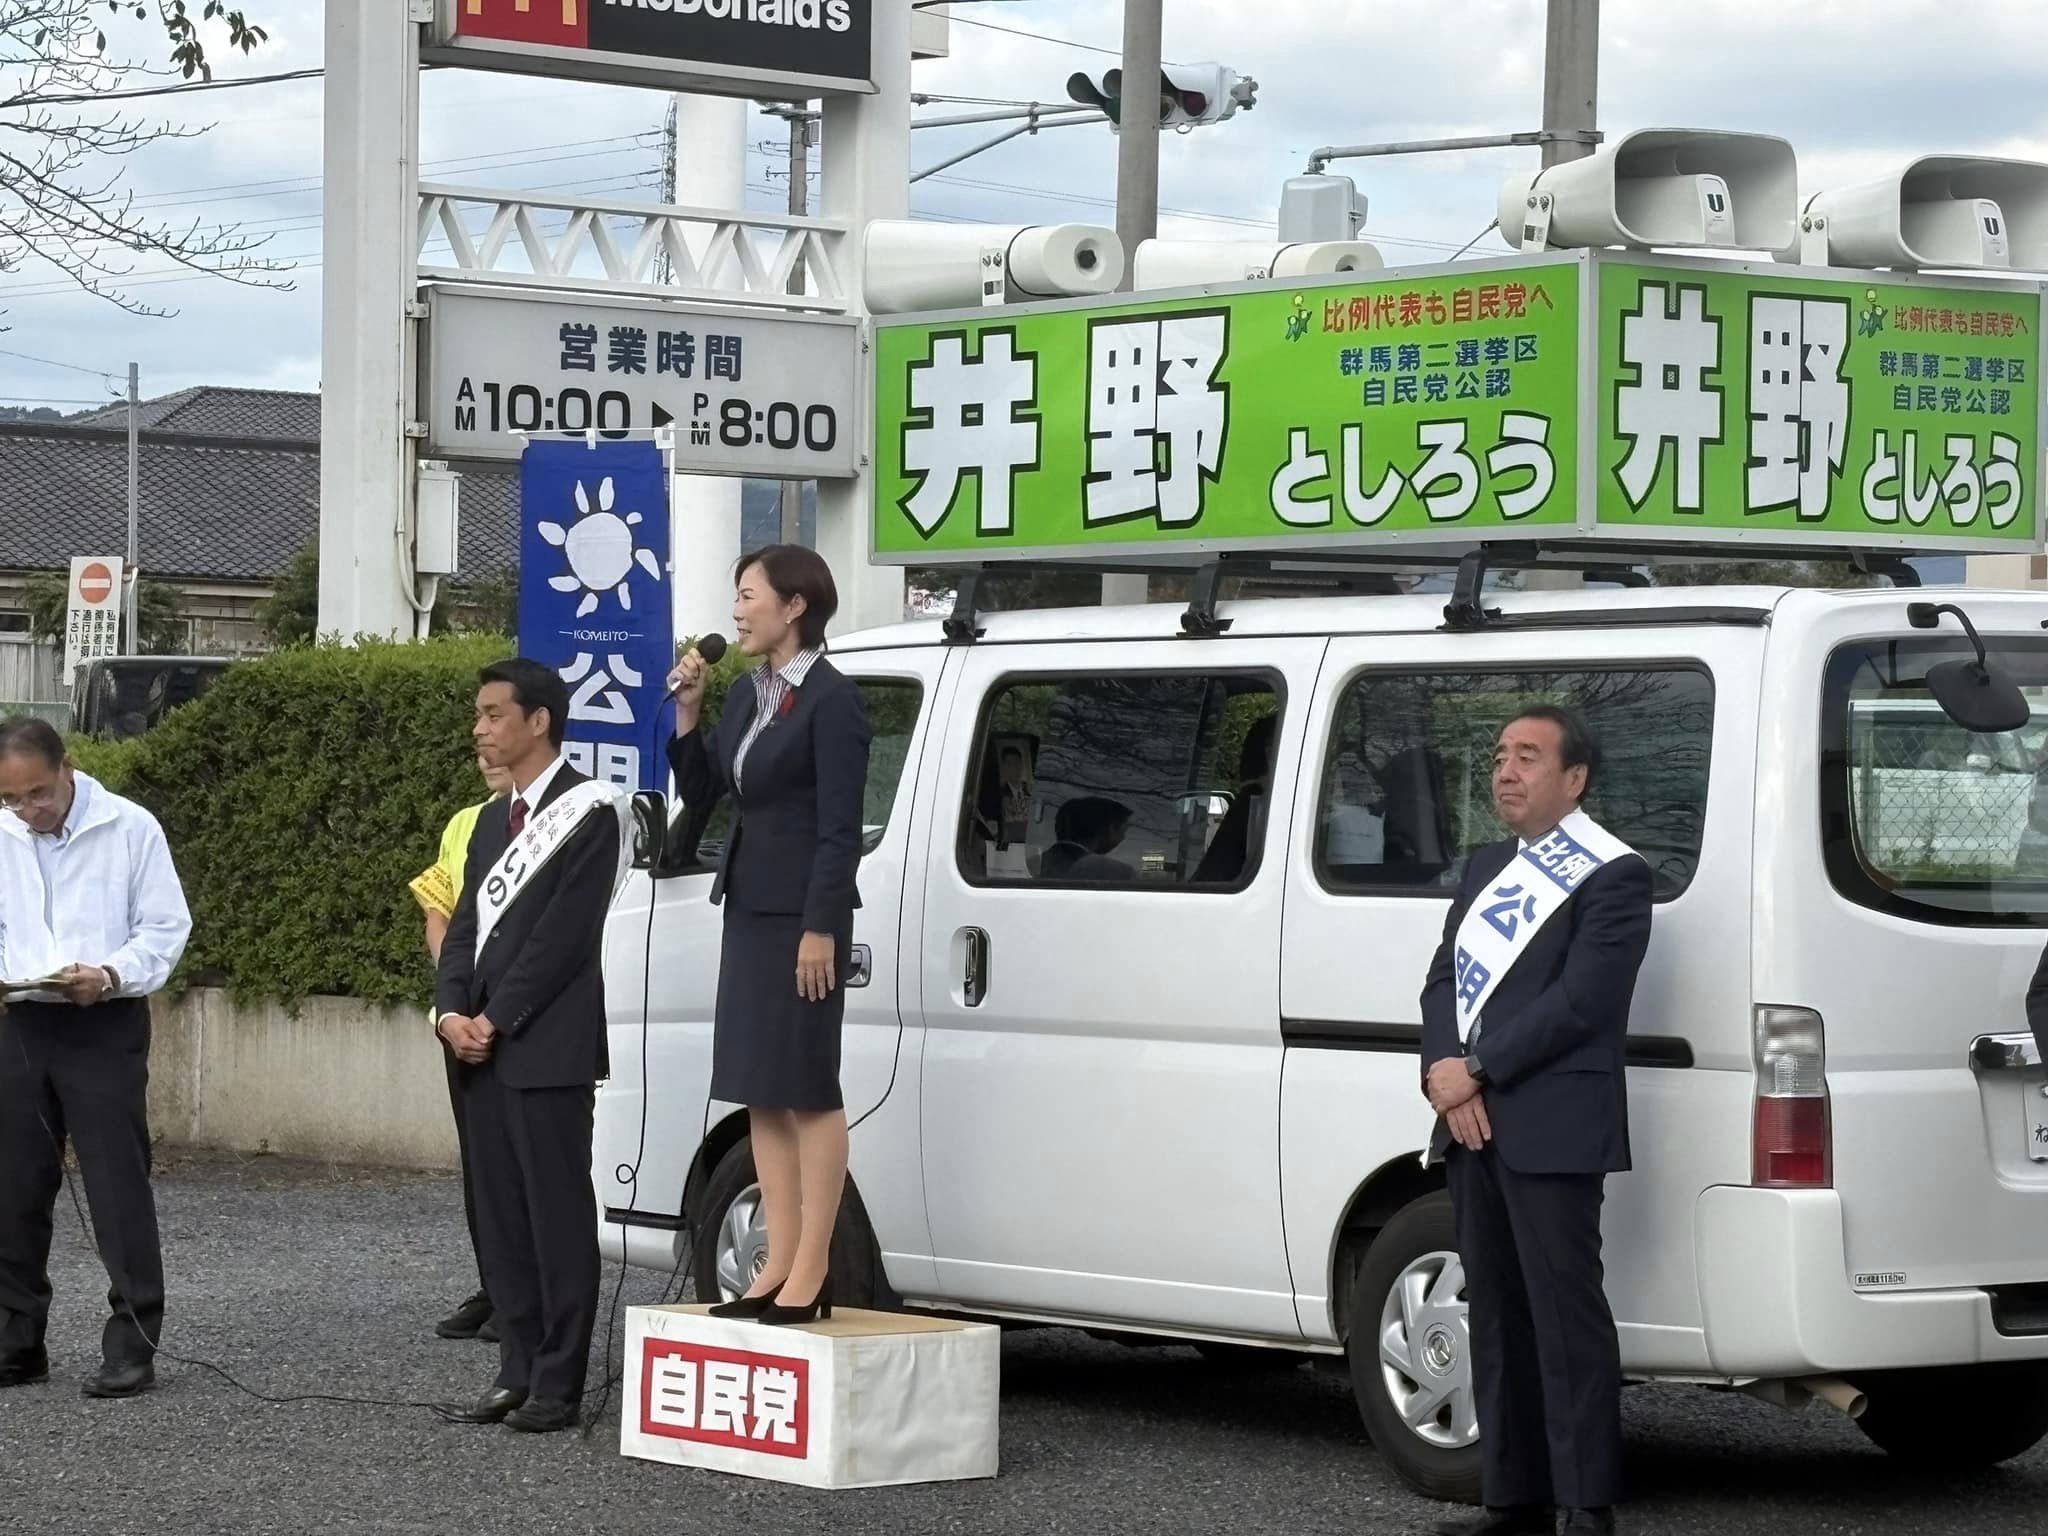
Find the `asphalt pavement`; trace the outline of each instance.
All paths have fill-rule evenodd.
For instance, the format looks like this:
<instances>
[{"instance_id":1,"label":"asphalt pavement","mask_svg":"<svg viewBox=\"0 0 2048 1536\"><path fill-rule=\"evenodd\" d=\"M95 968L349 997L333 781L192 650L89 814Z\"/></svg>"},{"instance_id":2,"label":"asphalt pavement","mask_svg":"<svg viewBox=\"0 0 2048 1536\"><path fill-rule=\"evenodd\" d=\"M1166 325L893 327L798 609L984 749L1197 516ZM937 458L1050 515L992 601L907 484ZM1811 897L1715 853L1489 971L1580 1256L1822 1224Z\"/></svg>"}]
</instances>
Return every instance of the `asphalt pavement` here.
<instances>
[{"instance_id":1,"label":"asphalt pavement","mask_svg":"<svg viewBox=\"0 0 2048 1536\"><path fill-rule=\"evenodd\" d=\"M1001 1476L983 1482L829 1494L627 1460L618 1455L616 1405L589 1439L444 1425L418 1408L257 1402L205 1369L164 1360L156 1393L131 1402L86 1402L77 1387L95 1360L104 1278L65 1202L53 1257L52 1381L0 1393L0 1530L40 1533L363 1533L505 1536L528 1532L773 1536L781 1532L1104 1536L1108 1533L1331 1533L1424 1531L1443 1511L1407 1492L1371 1451L1342 1377L1309 1369L1241 1377L1182 1349L1132 1350L1056 1329L1014 1333L1004 1340ZM172 1161L157 1180L171 1297L165 1349L216 1365L271 1396L318 1393L409 1402L471 1396L490 1382L491 1347L434 1340L430 1323L466 1292L459 1194L450 1179L331 1168L267 1159ZM1925 1482L1897 1470L1847 1422L1818 1405L1796 1418L1740 1396L1654 1386L1625 1395L1631 1500L1623 1529L1644 1532L1906 1533L2040 1531L2048 1520L2048 1450L1963 1481ZM664 1277L636 1270L625 1277L626 1301L653 1301Z\"/></svg>"}]
</instances>

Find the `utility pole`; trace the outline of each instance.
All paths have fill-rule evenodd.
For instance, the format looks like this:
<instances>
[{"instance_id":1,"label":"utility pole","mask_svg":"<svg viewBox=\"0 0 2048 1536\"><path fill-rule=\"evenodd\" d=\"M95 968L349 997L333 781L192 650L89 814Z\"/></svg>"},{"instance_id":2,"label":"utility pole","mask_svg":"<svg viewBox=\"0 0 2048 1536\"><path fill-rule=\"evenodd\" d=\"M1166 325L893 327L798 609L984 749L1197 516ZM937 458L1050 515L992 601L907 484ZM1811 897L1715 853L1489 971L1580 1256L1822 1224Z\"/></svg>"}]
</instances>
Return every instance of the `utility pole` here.
<instances>
[{"instance_id":1,"label":"utility pole","mask_svg":"<svg viewBox=\"0 0 2048 1536\"><path fill-rule=\"evenodd\" d=\"M675 94L669 94L663 132L663 156L660 201L666 205L676 204L678 140L678 109ZM668 285L673 279L673 263L665 247L657 260L655 271L655 282Z\"/></svg>"},{"instance_id":2,"label":"utility pole","mask_svg":"<svg viewBox=\"0 0 2048 1536\"><path fill-rule=\"evenodd\" d=\"M787 113L789 186L787 208L792 216L806 216L809 212L808 184L809 166L809 148L816 121L807 110L801 108ZM785 544L798 544L801 530L802 481L784 480L781 485L779 540ZM801 262L791 271L787 291L796 295L803 291L803 270Z\"/></svg>"},{"instance_id":3,"label":"utility pole","mask_svg":"<svg viewBox=\"0 0 2048 1536\"><path fill-rule=\"evenodd\" d=\"M1548 0L1542 126L1546 134L1596 129L1599 38L1599 0ZM1590 155L1594 148L1585 142L1548 140L1541 147L1543 168Z\"/></svg>"},{"instance_id":4,"label":"utility pole","mask_svg":"<svg viewBox=\"0 0 2048 1536\"><path fill-rule=\"evenodd\" d=\"M1122 109L1118 132L1118 160L1116 228L1126 256L1126 268L1120 291L1132 291L1137 246L1157 235L1159 138L1157 101L1162 59L1163 0L1124 0L1124 25L1122 45Z\"/></svg>"},{"instance_id":5,"label":"utility pole","mask_svg":"<svg viewBox=\"0 0 2048 1536\"><path fill-rule=\"evenodd\" d=\"M139 562L139 363L130 361L127 376L127 521L125 559L128 586L124 654L139 654L140 567Z\"/></svg>"}]
</instances>

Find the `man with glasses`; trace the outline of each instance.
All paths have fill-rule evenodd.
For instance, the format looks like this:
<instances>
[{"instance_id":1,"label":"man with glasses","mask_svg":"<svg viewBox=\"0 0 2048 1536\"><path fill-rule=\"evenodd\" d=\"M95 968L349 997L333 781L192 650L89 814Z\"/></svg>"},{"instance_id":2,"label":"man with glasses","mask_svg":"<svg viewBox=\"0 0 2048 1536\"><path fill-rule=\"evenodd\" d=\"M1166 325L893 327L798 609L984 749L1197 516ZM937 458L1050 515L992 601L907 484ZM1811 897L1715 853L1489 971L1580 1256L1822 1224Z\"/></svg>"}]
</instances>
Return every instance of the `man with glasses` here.
<instances>
[{"instance_id":1,"label":"man with glasses","mask_svg":"<svg viewBox=\"0 0 2048 1536\"><path fill-rule=\"evenodd\" d=\"M83 1384L89 1398L129 1397L151 1388L165 1304L161 1254L152 1190L146 1106L150 1021L147 995L163 985L184 951L191 920L163 833L150 813L75 770L56 731L40 719L0 719L0 977L7 1005L0 1015L0 1376L0 1387L28 1385L48 1378L44 1334L52 1295L47 1266L67 1140L77 1154L97 1243L111 1282L100 1369Z\"/></svg>"}]
</instances>

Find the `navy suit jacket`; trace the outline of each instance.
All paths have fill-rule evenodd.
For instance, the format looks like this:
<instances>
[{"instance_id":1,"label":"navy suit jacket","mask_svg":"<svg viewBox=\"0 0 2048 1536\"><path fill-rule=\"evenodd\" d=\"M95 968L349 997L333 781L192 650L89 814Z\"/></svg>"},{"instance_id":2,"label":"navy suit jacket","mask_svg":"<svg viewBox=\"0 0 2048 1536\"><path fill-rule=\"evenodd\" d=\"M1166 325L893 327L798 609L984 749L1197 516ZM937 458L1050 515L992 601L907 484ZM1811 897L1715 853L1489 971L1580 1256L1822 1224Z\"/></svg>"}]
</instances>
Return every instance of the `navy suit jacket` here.
<instances>
[{"instance_id":1,"label":"navy suit jacket","mask_svg":"<svg viewBox=\"0 0 2048 1536\"><path fill-rule=\"evenodd\" d=\"M864 807L871 729L859 687L821 657L788 696L787 709L766 727L750 748L712 898L758 914L801 915L806 932L836 934L849 929L859 899L855 877L862 852ZM668 750L680 798L692 808L708 805L734 788L733 759L754 718L758 697L751 676L734 683L724 712L708 738L701 728L672 740Z\"/></svg>"},{"instance_id":2,"label":"navy suit jacket","mask_svg":"<svg viewBox=\"0 0 2048 1536\"><path fill-rule=\"evenodd\" d=\"M1595 1173L1629 1168L1625 1041L1629 1008L1651 929L1652 874L1645 860L1632 856L1612 862L1590 877L1535 935L1487 1000L1477 1052L1487 1078L1482 1089L1496 1152L1511 1169L1532 1174ZM1421 996L1423 1078L1437 1061L1466 1054L1456 1024L1455 948L1459 928L1472 901L1489 891L1515 855L1518 843L1512 839L1477 850L1467 864ZM1440 1118L1432 1138L1431 1158L1440 1158L1451 1144L1448 1128Z\"/></svg>"},{"instance_id":3,"label":"navy suit jacket","mask_svg":"<svg viewBox=\"0 0 2048 1536\"><path fill-rule=\"evenodd\" d=\"M435 989L439 1011L488 1018L499 1032L491 1056L503 1084L516 1089L586 1087L609 1075L607 1021L601 961L602 933L611 902L619 848L619 821L609 810L589 816L502 914L481 954L476 952L478 890L509 844L509 796L490 803L481 811L469 844L461 893L444 941ZM587 777L564 763L533 810L542 810Z\"/></svg>"}]
</instances>

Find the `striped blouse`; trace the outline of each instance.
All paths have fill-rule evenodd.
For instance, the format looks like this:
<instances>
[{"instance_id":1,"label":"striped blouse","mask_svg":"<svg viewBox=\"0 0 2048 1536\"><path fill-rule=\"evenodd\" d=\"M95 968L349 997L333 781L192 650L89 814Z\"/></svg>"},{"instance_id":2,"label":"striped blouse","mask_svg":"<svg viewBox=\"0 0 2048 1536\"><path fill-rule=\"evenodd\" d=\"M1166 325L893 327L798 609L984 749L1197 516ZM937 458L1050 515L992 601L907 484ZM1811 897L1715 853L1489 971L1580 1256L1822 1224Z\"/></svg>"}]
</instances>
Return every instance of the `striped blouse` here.
<instances>
[{"instance_id":1,"label":"striped blouse","mask_svg":"<svg viewBox=\"0 0 2048 1536\"><path fill-rule=\"evenodd\" d=\"M785 699L792 689L800 687L811 669L824 653L820 647L802 650L780 669L760 667L753 674L757 701L754 716L735 753L733 775L736 788L743 788L743 773L746 757L759 736L774 723Z\"/></svg>"}]
</instances>

